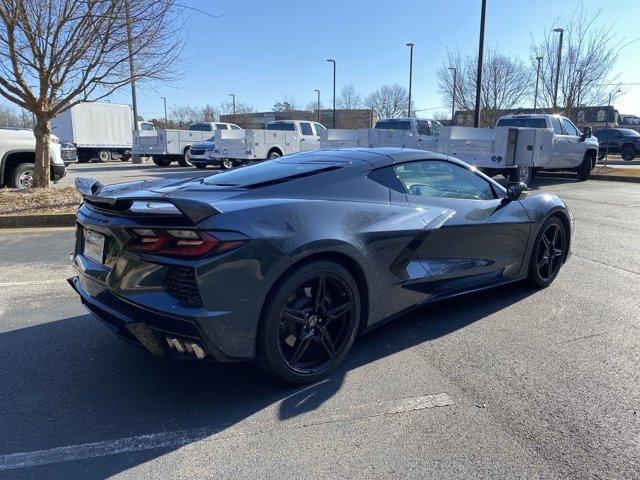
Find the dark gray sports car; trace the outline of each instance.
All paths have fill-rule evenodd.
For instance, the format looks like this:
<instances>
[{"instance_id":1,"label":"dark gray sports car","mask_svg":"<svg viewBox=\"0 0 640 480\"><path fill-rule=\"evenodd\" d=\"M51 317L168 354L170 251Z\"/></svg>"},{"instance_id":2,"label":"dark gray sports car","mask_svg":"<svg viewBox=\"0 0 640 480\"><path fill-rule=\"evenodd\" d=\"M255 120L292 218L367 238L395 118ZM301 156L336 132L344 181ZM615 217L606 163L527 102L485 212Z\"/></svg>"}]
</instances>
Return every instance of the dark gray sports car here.
<instances>
[{"instance_id":1,"label":"dark gray sports car","mask_svg":"<svg viewBox=\"0 0 640 480\"><path fill-rule=\"evenodd\" d=\"M549 194L527 195L523 184L510 184L507 189L459 160L429 152L388 148L320 151L298 154L193 180L166 180L105 186L92 179L78 179L77 185L85 200L77 213L77 238L73 262L78 275L68 280L89 310L120 337L144 347L157 356L222 361L257 359L260 366L282 380L307 383L327 375L343 361L358 334L425 303L525 279L537 287L548 287L569 255L573 221L563 201Z\"/></svg>"}]
</instances>

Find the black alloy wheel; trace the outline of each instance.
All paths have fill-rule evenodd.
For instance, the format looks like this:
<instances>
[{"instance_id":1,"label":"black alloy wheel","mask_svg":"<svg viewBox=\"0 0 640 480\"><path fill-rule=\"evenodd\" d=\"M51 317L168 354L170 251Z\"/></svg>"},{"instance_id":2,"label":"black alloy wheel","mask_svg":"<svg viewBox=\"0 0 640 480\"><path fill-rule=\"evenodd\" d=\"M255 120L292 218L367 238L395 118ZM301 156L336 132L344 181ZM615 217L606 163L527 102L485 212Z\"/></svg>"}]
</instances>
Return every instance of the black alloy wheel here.
<instances>
[{"instance_id":1,"label":"black alloy wheel","mask_svg":"<svg viewBox=\"0 0 640 480\"><path fill-rule=\"evenodd\" d=\"M276 377L289 382L306 383L326 376L341 363L351 346L358 330L360 315L360 299L357 287L350 273L340 265L332 262L321 261L307 264L289 276L269 302L261 335L263 368Z\"/></svg>"},{"instance_id":2,"label":"black alloy wheel","mask_svg":"<svg viewBox=\"0 0 640 480\"><path fill-rule=\"evenodd\" d=\"M541 287L545 287L552 283L559 271L563 262L565 252L566 234L564 226L560 220L556 217L552 217L546 221L541 230L536 241L532 255L529 276L529 280L534 286Z\"/></svg>"}]
</instances>

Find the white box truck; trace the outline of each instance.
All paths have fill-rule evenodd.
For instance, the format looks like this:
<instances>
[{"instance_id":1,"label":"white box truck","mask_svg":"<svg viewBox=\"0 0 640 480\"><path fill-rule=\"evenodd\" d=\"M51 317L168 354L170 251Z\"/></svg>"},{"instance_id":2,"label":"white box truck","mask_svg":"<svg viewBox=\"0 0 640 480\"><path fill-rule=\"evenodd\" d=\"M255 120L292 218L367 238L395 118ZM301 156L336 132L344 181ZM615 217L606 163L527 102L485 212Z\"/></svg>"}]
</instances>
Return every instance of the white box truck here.
<instances>
[{"instance_id":1,"label":"white box truck","mask_svg":"<svg viewBox=\"0 0 640 480\"><path fill-rule=\"evenodd\" d=\"M102 102L83 102L62 113L52 120L52 129L54 134L59 137L61 141L73 143L76 148L79 162L85 162L93 160L103 161L116 160L129 160L133 137L133 116L131 107L127 105ZM147 122L140 122L140 128L153 130L153 125Z\"/></svg>"}]
</instances>

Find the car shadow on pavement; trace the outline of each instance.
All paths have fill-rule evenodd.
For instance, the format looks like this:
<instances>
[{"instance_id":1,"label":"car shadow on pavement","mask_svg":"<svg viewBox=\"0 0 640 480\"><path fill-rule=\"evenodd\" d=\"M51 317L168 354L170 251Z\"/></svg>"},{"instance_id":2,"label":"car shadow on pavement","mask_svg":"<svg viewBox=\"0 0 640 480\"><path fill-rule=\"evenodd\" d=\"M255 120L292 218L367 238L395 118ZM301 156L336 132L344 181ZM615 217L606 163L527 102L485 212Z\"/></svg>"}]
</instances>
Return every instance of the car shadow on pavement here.
<instances>
[{"instance_id":1,"label":"car shadow on pavement","mask_svg":"<svg viewBox=\"0 0 640 480\"><path fill-rule=\"evenodd\" d=\"M327 379L310 386L290 386L275 381L250 364L215 364L156 360L145 352L114 337L88 314L16 330L0 334L0 390L3 398L0 407L1 455L42 450L156 433L186 430L192 432L187 443L227 430L250 417L269 418L273 421L285 421L316 410L340 390L349 371L396 353L449 334L527 297L536 291L523 285L517 284L455 300L431 304L360 337L342 366ZM89 458L14 470L0 471L0 478L8 474L13 478L104 478L152 460L180 447L180 445ZM201 427L210 427L200 436L197 432Z\"/></svg>"}]
</instances>

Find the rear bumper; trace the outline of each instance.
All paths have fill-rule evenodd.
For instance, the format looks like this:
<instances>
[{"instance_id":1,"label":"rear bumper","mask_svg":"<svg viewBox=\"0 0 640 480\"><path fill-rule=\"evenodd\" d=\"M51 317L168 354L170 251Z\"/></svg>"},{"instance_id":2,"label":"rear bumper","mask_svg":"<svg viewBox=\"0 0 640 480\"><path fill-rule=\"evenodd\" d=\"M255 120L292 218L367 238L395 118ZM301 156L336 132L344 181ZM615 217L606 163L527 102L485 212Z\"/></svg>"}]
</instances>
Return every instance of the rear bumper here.
<instances>
[{"instance_id":1,"label":"rear bumper","mask_svg":"<svg viewBox=\"0 0 640 480\"><path fill-rule=\"evenodd\" d=\"M68 279L68 283L78 294L84 307L106 326L110 331L126 341L146 349L155 356L172 358L184 360L196 359L195 355L186 352L180 353L169 347L168 339L177 338L185 343L194 342L202 346L207 355L204 360L223 362L232 362L243 358L234 358L225 354L203 330L200 325L201 319L196 317L188 318L169 315L165 313L148 309L132 304L108 291L105 286L83 274L76 268L78 275Z\"/></svg>"},{"instance_id":2,"label":"rear bumper","mask_svg":"<svg viewBox=\"0 0 640 480\"><path fill-rule=\"evenodd\" d=\"M190 154L189 159L192 164L202 164L218 166L220 163L221 159L217 158L212 158L205 154L203 155L196 155Z\"/></svg>"}]
</instances>

